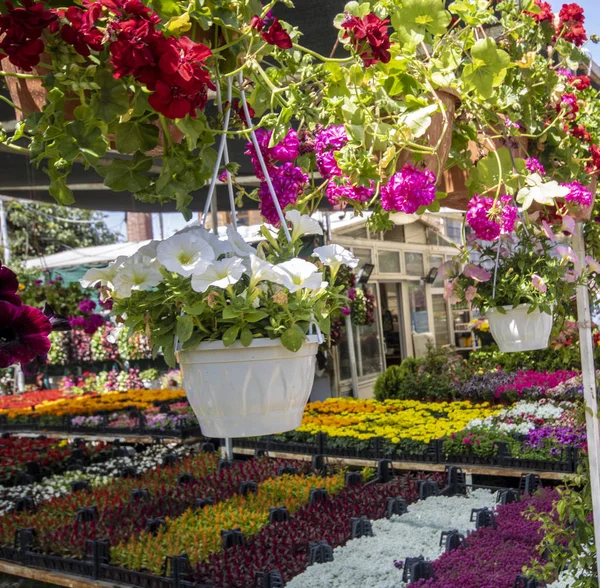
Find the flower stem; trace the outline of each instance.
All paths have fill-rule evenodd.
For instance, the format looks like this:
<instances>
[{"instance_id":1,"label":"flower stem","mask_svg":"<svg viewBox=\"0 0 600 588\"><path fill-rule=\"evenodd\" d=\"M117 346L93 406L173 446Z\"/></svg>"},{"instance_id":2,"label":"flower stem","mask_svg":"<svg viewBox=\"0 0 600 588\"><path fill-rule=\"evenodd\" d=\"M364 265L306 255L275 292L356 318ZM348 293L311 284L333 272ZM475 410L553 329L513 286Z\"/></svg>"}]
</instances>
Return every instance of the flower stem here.
<instances>
[{"instance_id":1,"label":"flower stem","mask_svg":"<svg viewBox=\"0 0 600 588\"><path fill-rule=\"evenodd\" d=\"M2 76L11 77L15 77L21 79L43 79L46 77L44 76L33 74L27 74L14 72L10 72L0 71L0 75Z\"/></svg>"},{"instance_id":2,"label":"flower stem","mask_svg":"<svg viewBox=\"0 0 600 588\"><path fill-rule=\"evenodd\" d=\"M319 60L324 62L337 63L348 63L355 59L351 56L346 58L328 58L302 46L294 43L292 46L296 49L304 52L314 57Z\"/></svg>"}]
</instances>

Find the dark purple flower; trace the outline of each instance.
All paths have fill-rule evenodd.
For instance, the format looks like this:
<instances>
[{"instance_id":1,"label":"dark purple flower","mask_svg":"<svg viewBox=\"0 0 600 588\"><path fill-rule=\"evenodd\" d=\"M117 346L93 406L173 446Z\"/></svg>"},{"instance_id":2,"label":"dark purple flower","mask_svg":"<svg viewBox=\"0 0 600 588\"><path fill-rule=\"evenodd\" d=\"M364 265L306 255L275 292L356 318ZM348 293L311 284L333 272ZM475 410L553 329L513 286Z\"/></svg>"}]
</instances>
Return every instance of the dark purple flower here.
<instances>
[{"instance_id":1,"label":"dark purple flower","mask_svg":"<svg viewBox=\"0 0 600 588\"><path fill-rule=\"evenodd\" d=\"M72 327L71 326L68 318L64 316L57 315L51 306L47 303L46 303L43 310L44 315L49 319L52 329L52 331L70 331Z\"/></svg>"},{"instance_id":2,"label":"dark purple flower","mask_svg":"<svg viewBox=\"0 0 600 588\"><path fill-rule=\"evenodd\" d=\"M271 175L272 184L279 203L283 211L287 206L295 203L299 194L301 194L308 183L309 179L300 167L295 166L290 161L277 168L273 168ZM260 200L260 208L262 216L270 223L274 225L279 225L280 221L274 202L266 181L262 181L260 185L258 193Z\"/></svg>"},{"instance_id":3,"label":"dark purple flower","mask_svg":"<svg viewBox=\"0 0 600 588\"><path fill-rule=\"evenodd\" d=\"M85 317L69 317L69 323L72 328L85 328L87 321Z\"/></svg>"},{"instance_id":4,"label":"dark purple flower","mask_svg":"<svg viewBox=\"0 0 600 588\"><path fill-rule=\"evenodd\" d=\"M11 270L5 266L0 265L0 299L11 303L17 306L21 305L22 301L17 293L19 284L16 274Z\"/></svg>"},{"instance_id":5,"label":"dark purple flower","mask_svg":"<svg viewBox=\"0 0 600 588\"><path fill-rule=\"evenodd\" d=\"M79 310L85 314L89 314L93 312L96 307L96 303L92 300L88 298L86 298L82 300L78 303Z\"/></svg>"},{"instance_id":6,"label":"dark purple flower","mask_svg":"<svg viewBox=\"0 0 600 588\"><path fill-rule=\"evenodd\" d=\"M92 335L104 324L104 320L102 316L98 314L93 314L88 317L87 322L84 328L84 330L87 334Z\"/></svg>"},{"instance_id":7,"label":"dark purple flower","mask_svg":"<svg viewBox=\"0 0 600 588\"><path fill-rule=\"evenodd\" d=\"M49 319L38 309L25 305L17 306L5 301L0 301L0 368L6 368L17 362L23 365L29 363L39 355L47 354L51 345L48 335L51 331L51 325Z\"/></svg>"},{"instance_id":8,"label":"dark purple flower","mask_svg":"<svg viewBox=\"0 0 600 588\"><path fill-rule=\"evenodd\" d=\"M112 310L112 309L114 302L112 298L109 298L103 301L101 299L99 303L103 309L108 311Z\"/></svg>"},{"instance_id":9,"label":"dark purple flower","mask_svg":"<svg viewBox=\"0 0 600 588\"><path fill-rule=\"evenodd\" d=\"M318 132L315 137L315 143L316 161L319 171L324 178L331 178L335 176L342 176L342 171L339 167L335 156L335 152L340 150L348 141L344 125L338 125L336 126L331 126Z\"/></svg>"}]
</instances>

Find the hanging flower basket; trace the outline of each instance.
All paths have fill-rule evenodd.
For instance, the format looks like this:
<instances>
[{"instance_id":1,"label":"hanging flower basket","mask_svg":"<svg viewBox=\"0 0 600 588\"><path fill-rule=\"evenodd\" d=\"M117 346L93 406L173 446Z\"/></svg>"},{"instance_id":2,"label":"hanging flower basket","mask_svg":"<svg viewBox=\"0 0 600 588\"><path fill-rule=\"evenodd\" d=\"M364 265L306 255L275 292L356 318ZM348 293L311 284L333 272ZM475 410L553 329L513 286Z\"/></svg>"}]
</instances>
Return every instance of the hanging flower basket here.
<instances>
[{"instance_id":1,"label":"hanging flower basket","mask_svg":"<svg viewBox=\"0 0 600 588\"><path fill-rule=\"evenodd\" d=\"M515 307L503 305L504 313L495 308L488 310L486 317L489 322L491 333L501 352L516 352L529 351L547 348L553 324L553 316L536 308L533 312L529 312L531 306L527 304L522 304Z\"/></svg>"},{"instance_id":2,"label":"hanging flower basket","mask_svg":"<svg viewBox=\"0 0 600 588\"><path fill-rule=\"evenodd\" d=\"M226 348L221 341L202 343L195 349L179 352L178 356L183 375L184 388L205 436L218 438L229 437L243 437L272 434L295 429L300 426L305 405L310 395L314 378L316 357L319 341L318 335L310 335L299 351L293 352L285 348L278 339L255 339L249 347L243 347L240 341Z\"/></svg>"}]
</instances>

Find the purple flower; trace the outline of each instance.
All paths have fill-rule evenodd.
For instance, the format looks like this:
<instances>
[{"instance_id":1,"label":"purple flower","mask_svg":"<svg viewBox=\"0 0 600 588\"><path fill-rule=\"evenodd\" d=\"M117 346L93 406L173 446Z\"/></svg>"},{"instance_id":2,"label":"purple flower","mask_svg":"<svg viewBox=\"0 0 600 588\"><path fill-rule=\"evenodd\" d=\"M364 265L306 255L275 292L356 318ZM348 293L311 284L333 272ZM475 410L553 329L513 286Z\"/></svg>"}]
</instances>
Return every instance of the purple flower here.
<instances>
[{"instance_id":1,"label":"purple flower","mask_svg":"<svg viewBox=\"0 0 600 588\"><path fill-rule=\"evenodd\" d=\"M281 162L293 162L299 155L299 140L295 130L291 129L280 143L276 144L271 150L272 157Z\"/></svg>"},{"instance_id":2,"label":"purple flower","mask_svg":"<svg viewBox=\"0 0 600 588\"><path fill-rule=\"evenodd\" d=\"M21 305L22 303L21 299L17 293L19 284L16 274L7 267L0 264L0 301L5 301L17 306Z\"/></svg>"},{"instance_id":3,"label":"purple flower","mask_svg":"<svg viewBox=\"0 0 600 588\"><path fill-rule=\"evenodd\" d=\"M343 314L347 316L350 315L351 311L349 307L347 306L343 306L341 310Z\"/></svg>"},{"instance_id":4,"label":"purple flower","mask_svg":"<svg viewBox=\"0 0 600 588\"><path fill-rule=\"evenodd\" d=\"M591 191L587 188L578 182L567 183L561 185L564 187L569 188L569 192L565 197L565 201L570 203L581 209L589 208L592 204L593 198Z\"/></svg>"},{"instance_id":5,"label":"purple flower","mask_svg":"<svg viewBox=\"0 0 600 588\"><path fill-rule=\"evenodd\" d=\"M43 282L41 279L36 279L34 283L36 287L37 286L41 286Z\"/></svg>"},{"instance_id":6,"label":"purple flower","mask_svg":"<svg viewBox=\"0 0 600 588\"><path fill-rule=\"evenodd\" d=\"M532 284L535 289L544 294L547 290L547 286L543 278L537 274L533 274L532 277Z\"/></svg>"},{"instance_id":7,"label":"purple flower","mask_svg":"<svg viewBox=\"0 0 600 588\"><path fill-rule=\"evenodd\" d=\"M45 355L49 351L51 344L48 337L51 331L51 324L47 317L38 309L24 305L17 306L5 301L0 301L0 316L2 320L0 324L0 368L6 368L18 362L24 365L32 361L39 355Z\"/></svg>"},{"instance_id":8,"label":"purple flower","mask_svg":"<svg viewBox=\"0 0 600 588\"><path fill-rule=\"evenodd\" d=\"M85 298L78 303L78 306L79 310L85 314L89 314L93 312L96 307L96 303L92 300L88 298Z\"/></svg>"},{"instance_id":9,"label":"purple flower","mask_svg":"<svg viewBox=\"0 0 600 588\"><path fill-rule=\"evenodd\" d=\"M290 162L296 159L299 155L299 142L296 131L291 129L281 142L277 144L273 147L269 148L272 132L264 129L258 129L255 134L260 150L270 175L274 171L276 162ZM255 174L259 179L264 180L264 175L260 163L252 142L247 142L245 154L251 157L252 164L254 168Z\"/></svg>"},{"instance_id":10,"label":"purple flower","mask_svg":"<svg viewBox=\"0 0 600 588\"><path fill-rule=\"evenodd\" d=\"M295 203L299 194L303 192L308 183L309 179L300 167L294 165L290 161L277 168L273 168L273 172L271 178L275 193L279 202L281 209L284 210L287 206ZM262 216L270 223L276 226L281 223L267 183L264 180L260 185L258 193L260 200L260 208Z\"/></svg>"},{"instance_id":11,"label":"purple flower","mask_svg":"<svg viewBox=\"0 0 600 588\"><path fill-rule=\"evenodd\" d=\"M108 298L105 300L100 300L99 304L103 309L108 311L112 310L112 309L114 302L112 298Z\"/></svg>"},{"instance_id":12,"label":"purple flower","mask_svg":"<svg viewBox=\"0 0 600 588\"><path fill-rule=\"evenodd\" d=\"M364 186L353 186L346 177L342 182L338 184L332 180L329 181L326 192L329 201L333 206L345 205L347 201L352 201L364 203L368 201L373 195L374 190L373 183L368 187Z\"/></svg>"},{"instance_id":13,"label":"purple flower","mask_svg":"<svg viewBox=\"0 0 600 588\"><path fill-rule=\"evenodd\" d=\"M526 168L530 173L536 173L542 176L546 176L546 171L544 167L537 158L531 157L525 160Z\"/></svg>"},{"instance_id":14,"label":"purple flower","mask_svg":"<svg viewBox=\"0 0 600 588\"><path fill-rule=\"evenodd\" d=\"M436 193L435 187L436 177L431 170L427 169L423 170L419 170L410 164L405 164L401 171L394 174L390 179L387 185L381 189L381 198L383 208L388 211L398 211L413 215L421 206L426 206L434 202Z\"/></svg>"},{"instance_id":15,"label":"purple flower","mask_svg":"<svg viewBox=\"0 0 600 588\"><path fill-rule=\"evenodd\" d=\"M340 150L348 141L345 129L343 125L329 127L318 132L315 137L315 143L316 161L320 174L327 179L337 176L342 176L342 171L339 167L335 156L335 152Z\"/></svg>"},{"instance_id":16,"label":"purple flower","mask_svg":"<svg viewBox=\"0 0 600 588\"><path fill-rule=\"evenodd\" d=\"M69 323L72 328L85 328L87 322L85 317L71 317L68 319Z\"/></svg>"},{"instance_id":17,"label":"purple flower","mask_svg":"<svg viewBox=\"0 0 600 588\"><path fill-rule=\"evenodd\" d=\"M477 238L486 241L494 241L502 234L507 234L513 231L517 218L518 210L516 206L512 205L512 198L509 196L502 196L495 204L494 199L481 196L477 194L470 200L466 216L467 222L475 232Z\"/></svg>"},{"instance_id":18,"label":"purple flower","mask_svg":"<svg viewBox=\"0 0 600 588\"><path fill-rule=\"evenodd\" d=\"M88 317L86 325L84 327L85 332L90 335L92 335L104 324L104 320L102 316L98 314L93 314Z\"/></svg>"},{"instance_id":19,"label":"purple flower","mask_svg":"<svg viewBox=\"0 0 600 588\"><path fill-rule=\"evenodd\" d=\"M477 288L474 286L469 286L465 291L465 298L468 302L472 302L476 296L477 294Z\"/></svg>"}]
</instances>

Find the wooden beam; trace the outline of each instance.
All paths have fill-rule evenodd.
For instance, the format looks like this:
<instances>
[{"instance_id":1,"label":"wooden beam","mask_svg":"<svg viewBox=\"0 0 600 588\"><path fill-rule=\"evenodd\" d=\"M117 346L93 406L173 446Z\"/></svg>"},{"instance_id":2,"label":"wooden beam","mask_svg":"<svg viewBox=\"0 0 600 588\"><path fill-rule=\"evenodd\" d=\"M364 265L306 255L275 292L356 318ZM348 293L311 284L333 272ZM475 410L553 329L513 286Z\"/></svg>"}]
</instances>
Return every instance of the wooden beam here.
<instances>
[{"instance_id":1,"label":"wooden beam","mask_svg":"<svg viewBox=\"0 0 600 588\"><path fill-rule=\"evenodd\" d=\"M523 473L539 474L542 479L559 481L570 478L574 475L557 472L549 472L540 470L508 468L465 464L435 464L424 462L392 461L392 467L398 470L443 472L446 465L458 465L466 475L486 475L506 477L519 477ZM330 462L346 466L363 467L373 467L378 463L376 459L343 458L335 456L326 456ZM270 457L285 459L294 459L304 461L312 461L312 455L267 451ZM234 447L234 454L245 455L254 455L254 449L240 448Z\"/></svg>"},{"instance_id":2,"label":"wooden beam","mask_svg":"<svg viewBox=\"0 0 600 588\"><path fill-rule=\"evenodd\" d=\"M49 583L68 588L131 588L124 584L91 579L73 575L69 575L47 570L32 568L0 560L0 572L7 574L41 582Z\"/></svg>"}]
</instances>

